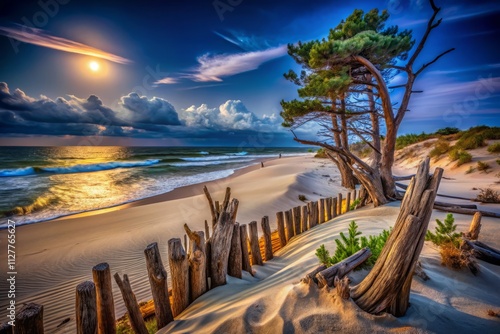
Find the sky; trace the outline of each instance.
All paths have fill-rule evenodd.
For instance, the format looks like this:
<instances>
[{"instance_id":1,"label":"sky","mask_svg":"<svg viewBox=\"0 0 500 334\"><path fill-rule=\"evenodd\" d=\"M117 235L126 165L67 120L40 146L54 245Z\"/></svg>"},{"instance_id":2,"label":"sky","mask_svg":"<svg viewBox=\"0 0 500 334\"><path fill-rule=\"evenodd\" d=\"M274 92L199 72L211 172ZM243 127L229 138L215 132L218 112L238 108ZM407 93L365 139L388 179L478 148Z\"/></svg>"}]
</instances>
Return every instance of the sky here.
<instances>
[{"instance_id":1,"label":"sky","mask_svg":"<svg viewBox=\"0 0 500 334\"><path fill-rule=\"evenodd\" d=\"M286 44L326 37L328 32L357 8L367 11L373 8L387 9L391 15L388 24L411 30L418 42L433 11L426 0L315 1L295 0L282 1L244 0L155 1L53 0L26 1L4 0L0 7L0 145L87 145L234 146L245 145L296 146L291 133L281 126L280 101L297 98L297 87L283 78L283 73L298 67L287 53ZM453 46L457 49L423 72L414 89L424 91L413 96L408 113L400 129L400 134L426 132L449 126L463 129L480 124L500 126L500 65L498 41L500 37L500 1L436 0L443 23L431 35L416 67L431 60L439 53ZM391 94L396 104L401 94L396 88ZM314 135L315 128L311 127L301 130L307 135ZM397 76L391 84L396 84L404 78Z\"/></svg>"}]
</instances>

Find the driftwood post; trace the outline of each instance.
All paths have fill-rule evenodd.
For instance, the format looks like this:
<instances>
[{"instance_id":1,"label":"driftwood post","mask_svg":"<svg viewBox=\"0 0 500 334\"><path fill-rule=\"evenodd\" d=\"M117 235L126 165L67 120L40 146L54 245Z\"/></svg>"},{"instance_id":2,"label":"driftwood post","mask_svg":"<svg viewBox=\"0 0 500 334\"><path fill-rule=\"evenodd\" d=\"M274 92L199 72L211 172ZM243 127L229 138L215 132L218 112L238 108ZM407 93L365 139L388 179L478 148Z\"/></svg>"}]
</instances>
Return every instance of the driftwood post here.
<instances>
[{"instance_id":1,"label":"driftwood post","mask_svg":"<svg viewBox=\"0 0 500 334\"><path fill-rule=\"evenodd\" d=\"M189 298L190 294L189 289L188 260L182 245L181 239L177 238L173 238L168 241L169 266L170 266L172 285L172 313L174 317L178 316L189 304Z\"/></svg>"},{"instance_id":2,"label":"driftwood post","mask_svg":"<svg viewBox=\"0 0 500 334\"><path fill-rule=\"evenodd\" d=\"M342 209L343 203L342 197L343 198L341 193L338 194L337 202L338 204L337 215L341 215L343 213Z\"/></svg>"},{"instance_id":3,"label":"driftwood post","mask_svg":"<svg viewBox=\"0 0 500 334\"><path fill-rule=\"evenodd\" d=\"M210 237L210 231L209 226L207 220L205 220L205 233L206 239L209 239Z\"/></svg>"},{"instance_id":4,"label":"driftwood post","mask_svg":"<svg viewBox=\"0 0 500 334\"><path fill-rule=\"evenodd\" d=\"M44 334L43 319L43 306L33 303L28 303L21 308L16 315L15 319L15 323L14 332L17 334Z\"/></svg>"},{"instance_id":5,"label":"driftwood post","mask_svg":"<svg viewBox=\"0 0 500 334\"><path fill-rule=\"evenodd\" d=\"M294 235L298 235L301 234L301 210L300 206L297 206L292 209L293 222L294 234Z\"/></svg>"},{"instance_id":6,"label":"driftwood post","mask_svg":"<svg viewBox=\"0 0 500 334\"><path fill-rule=\"evenodd\" d=\"M149 281L153 299L158 329L162 328L174 320L171 308L168 292L167 273L162 262L157 242L155 242L148 245L144 250Z\"/></svg>"},{"instance_id":7,"label":"driftwood post","mask_svg":"<svg viewBox=\"0 0 500 334\"><path fill-rule=\"evenodd\" d=\"M318 224L320 224L324 223L325 219L325 199L321 198L318 202Z\"/></svg>"},{"instance_id":8,"label":"driftwood post","mask_svg":"<svg viewBox=\"0 0 500 334\"><path fill-rule=\"evenodd\" d=\"M318 202L310 202L309 204L308 202L309 220L309 229L310 229L316 226L318 221Z\"/></svg>"},{"instance_id":9,"label":"driftwood post","mask_svg":"<svg viewBox=\"0 0 500 334\"><path fill-rule=\"evenodd\" d=\"M76 328L77 334L96 334L98 329L97 320L96 292L94 283L90 281L86 281L79 284L76 288L76 301L75 306L76 312L75 316L76 320Z\"/></svg>"},{"instance_id":10,"label":"driftwood post","mask_svg":"<svg viewBox=\"0 0 500 334\"><path fill-rule=\"evenodd\" d=\"M214 206L213 200L206 186L204 186L203 189L209 203L209 206L212 218L212 227L213 229L217 221L217 217L215 205Z\"/></svg>"},{"instance_id":11,"label":"driftwood post","mask_svg":"<svg viewBox=\"0 0 500 334\"><path fill-rule=\"evenodd\" d=\"M411 283L416 264L422 248L433 206L443 171L441 168L437 168L432 176L429 176L430 159L426 158L419 166L416 176L411 180L401 204L400 212L393 229L379 257L370 273L356 286L351 291L351 296L360 308L370 313L378 313L384 311L400 317L405 314L408 307Z\"/></svg>"},{"instance_id":12,"label":"driftwood post","mask_svg":"<svg viewBox=\"0 0 500 334\"><path fill-rule=\"evenodd\" d=\"M337 217L338 213L337 215L338 211L337 198L332 197L332 218L333 218Z\"/></svg>"},{"instance_id":13,"label":"driftwood post","mask_svg":"<svg viewBox=\"0 0 500 334\"><path fill-rule=\"evenodd\" d=\"M239 226L240 230L241 247L242 253L242 270L244 270L248 272L253 275L251 267L249 254L248 245L248 236L246 223Z\"/></svg>"},{"instance_id":14,"label":"driftwood post","mask_svg":"<svg viewBox=\"0 0 500 334\"><path fill-rule=\"evenodd\" d=\"M332 199L333 198L329 197L325 199L326 207L325 209L326 213L326 221L330 221L332 217Z\"/></svg>"},{"instance_id":15,"label":"driftwood post","mask_svg":"<svg viewBox=\"0 0 500 334\"><path fill-rule=\"evenodd\" d=\"M347 192L346 197L346 212L349 212L350 210L351 196L351 192Z\"/></svg>"},{"instance_id":16,"label":"driftwood post","mask_svg":"<svg viewBox=\"0 0 500 334\"><path fill-rule=\"evenodd\" d=\"M280 243L281 248L283 248L286 244L287 243L285 227L284 219L284 215L283 212L277 212L276 215L277 222L277 226Z\"/></svg>"},{"instance_id":17,"label":"driftwood post","mask_svg":"<svg viewBox=\"0 0 500 334\"><path fill-rule=\"evenodd\" d=\"M230 250L228 261L228 275L242 279L242 249L239 223L235 223L233 226L233 234L232 234Z\"/></svg>"},{"instance_id":18,"label":"driftwood post","mask_svg":"<svg viewBox=\"0 0 500 334\"><path fill-rule=\"evenodd\" d=\"M110 267L107 263L101 263L93 267L92 271L93 275L93 279L96 289L96 299L98 322L98 333L101 334L116 333L115 314L114 303L112 291Z\"/></svg>"},{"instance_id":19,"label":"driftwood post","mask_svg":"<svg viewBox=\"0 0 500 334\"><path fill-rule=\"evenodd\" d=\"M475 213L471 222L469 231L465 235L467 239L473 240L477 240L480 232L481 226L481 221L482 215L479 211Z\"/></svg>"},{"instance_id":20,"label":"driftwood post","mask_svg":"<svg viewBox=\"0 0 500 334\"><path fill-rule=\"evenodd\" d=\"M236 216L239 203L237 199L232 199L231 203L228 205L226 210L221 212L218 220L213 232L210 240L211 246L210 262L211 274L210 273L211 281L211 288L217 287L226 284L226 277L230 250Z\"/></svg>"},{"instance_id":21,"label":"driftwood post","mask_svg":"<svg viewBox=\"0 0 500 334\"><path fill-rule=\"evenodd\" d=\"M286 238L287 244L294 235L293 220L292 210L289 210L284 212L285 224Z\"/></svg>"},{"instance_id":22,"label":"driftwood post","mask_svg":"<svg viewBox=\"0 0 500 334\"><path fill-rule=\"evenodd\" d=\"M265 260L268 261L272 259L273 257L272 242L271 235L271 231L269 223L269 220L268 216L264 216L261 221L261 226L263 233L264 240L265 254Z\"/></svg>"},{"instance_id":23,"label":"driftwood post","mask_svg":"<svg viewBox=\"0 0 500 334\"><path fill-rule=\"evenodd\" d=\"M115 272L114 278L119 287L126 307L128 312L130 323L134 333L139 334L148 334L148 332L135 295L132 290L127 274L124 274L122 281L119 274Z\"/></svg>"},{"instance_id":24,"label":"driftwood post","mask_svg":"<svg viewBox=\"0 0 500 334\"><path fill-rule=\"evenodd\" d=\"M305 205L301 207L301 233L307 231L308 229L308 207Z\"/></svg>"},{"instance_id":25,"label":"driftwood post","mask_svg":"<svg viewBox=\"0 0 500 334\"><path fill-rule=\"evenodd\" d=\"M253 265L262 265L263 263L260 251L260 248L258 236L257 223L256 221L252 221L249 225L250 231L250 245L251 249L252 261Z\"/></svg>"},{"instance_id":26,"label":"driftwood post","mask_svg":"<svg viewBox=\"0 0 500 334\"><path fill-rule=\"evenodd\" d=\"M190 302L192 302L207 291L206 263L207 261L205 247L205 240L203 231L191 231L187 224L184 224L184 228L190 240L189 263L189 281L190 285L189 289L190 293Z\"/></svg>"}]
</instances>

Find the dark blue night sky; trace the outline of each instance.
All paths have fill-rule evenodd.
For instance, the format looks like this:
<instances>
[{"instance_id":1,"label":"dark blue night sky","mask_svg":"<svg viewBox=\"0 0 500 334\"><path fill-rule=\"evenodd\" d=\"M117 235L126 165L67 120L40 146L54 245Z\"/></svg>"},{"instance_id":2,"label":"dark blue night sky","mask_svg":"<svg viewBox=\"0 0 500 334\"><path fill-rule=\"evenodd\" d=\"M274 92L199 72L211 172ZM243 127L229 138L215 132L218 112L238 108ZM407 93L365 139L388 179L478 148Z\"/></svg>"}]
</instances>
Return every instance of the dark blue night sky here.
<instances>
[{"instance_id":1,"label":"dark blue night sky","mask_svg":"<svg viewBox=\"0 0 500 334\"><path fill-rule=\"evenodd\" d=\"M0 6L0 140L2 145L71 145L81 136L104 136L104 144L135 145L230 145L261 132L273 131L275 140L271 145L284 146L297 144L281 125L279 100L296 98L296 87L283 78L283 73L297 66L286 53L286 44L325 37L330 29L357 8L367 11L373 8L388 9L391 15L389 24L412 30L418 41L432 12L427 0L353 1L270 1L256 0L150 1L60 0L22 1L6 0ZM420 60L419 65L452 46L456 49L431 67L420 77L415 88L425 91L414 96L400 133L431 131L448 126L463 128L481 124L500 125L500 80L499 39L500 2L436 0L444 22L433 33ZM396 89L392 94L395 102L399 94Z\"/></svg>"}]
</instances>

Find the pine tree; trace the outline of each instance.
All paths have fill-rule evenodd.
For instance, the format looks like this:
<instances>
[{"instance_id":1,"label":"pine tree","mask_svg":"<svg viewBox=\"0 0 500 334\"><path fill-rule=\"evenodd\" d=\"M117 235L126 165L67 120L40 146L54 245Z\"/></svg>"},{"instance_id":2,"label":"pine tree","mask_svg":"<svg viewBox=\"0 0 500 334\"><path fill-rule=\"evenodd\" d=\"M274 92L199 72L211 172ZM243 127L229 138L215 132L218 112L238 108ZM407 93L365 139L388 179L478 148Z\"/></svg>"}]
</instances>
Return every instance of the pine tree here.
<instances>
[{"instance_id":1,"label":"pine tree","mask_svg":"<svg viewBox=\"0 0 500 334\"><path fill-rule=\"evenodd\" d=\"M453 214L449 213L445 218L444 223L437 219L436 220L437 225L435 229L435 233L427 231L425 239L426 241L430 241L437 246L441 246L445 244L453 244L457 249L460 245L461 234L456 232L455 233L457 225L454 223L454 219Z\"/></svg>"}]
</instances>

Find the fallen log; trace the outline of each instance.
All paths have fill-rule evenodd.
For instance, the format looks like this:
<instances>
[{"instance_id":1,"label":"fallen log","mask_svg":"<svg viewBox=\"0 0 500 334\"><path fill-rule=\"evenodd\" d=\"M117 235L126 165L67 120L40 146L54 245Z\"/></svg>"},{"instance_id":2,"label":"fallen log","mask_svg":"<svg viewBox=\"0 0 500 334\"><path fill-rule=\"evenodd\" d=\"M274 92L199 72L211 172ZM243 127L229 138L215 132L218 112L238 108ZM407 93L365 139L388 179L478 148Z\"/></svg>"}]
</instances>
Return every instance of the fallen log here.
<instances>
[{"instance_id":1,"label":"fallen log","mask_svg":"<svg viewBox=\"0 0 500 334\"><path fill-rule=\"evenodd\" d=\"M368 247L365 247L349 257L341 261L334 265L323 270L316 274L316 278L318 281L318 286L321 288L325 286L333 287L335 277L342 278L348 273L360 265L368 259L372 254L372 253Z\"/></svg>"},{"instance_id":2,"label":"fallen log","mask_svg":"<svg viewBox=\"0 0 500 334\"><path fill-rule=\"evenodd\" d=\"M438 192L437 196L442 197L456 199L458 199L471 201L474 199L468 198L457 196L450 195L440 194ZM406 190L408 186L397 182L395 182L395 185L400 188L404 190Z\"/></svg>"},{"instance_id":3,"label":"fallen log","mask_svg":"<svg viewBox=\"0 0 500 334\"><path fill-rule=\"evenodd\" d=\"M464 239L464 241L469 249L471 249L472 253L476 259L481 260L494 265L500 266L500 251L488 246L483 243L479 242L478 241L474 242Z\"/></svg>"},{"instance_id":4,"label":"fallen log","mask_svg":"<svg viewBox=\"0 0 500 334\"><path fill-rule=\"evenodd\" d=\"M480 212L482 216L489 217L500 218L500 214L493 212L485 211L481 210L465 209L458 207L445 207L434 205L434 209L447 212L454 213L469 215L473 215L477 212Z\"/></svg>"},{"instance_id":5,"label":"fallen log","mask_svg":"<svg viewBox=\"0 0 500 334\"><path fill-rule=\"evenodd\" d=\"M435 201L434 205L436 206L449 207L459 207L467 209L472 209L477 210L477 205L473 204L463 204L449 203L445 202Z\"/></svg>"},{"instance_id":6,"label":"fallen log","mask_svg":"<svg viewBox=\"0 0 500 334\"><path fill-rule=\"evenodd\" d=\"M306 275L301 281L306 283L310 283L313 282L317 285L318 281L316 277L317 274L327 268L326 265L320 265Z\"/></svg>"}]
</instances>

